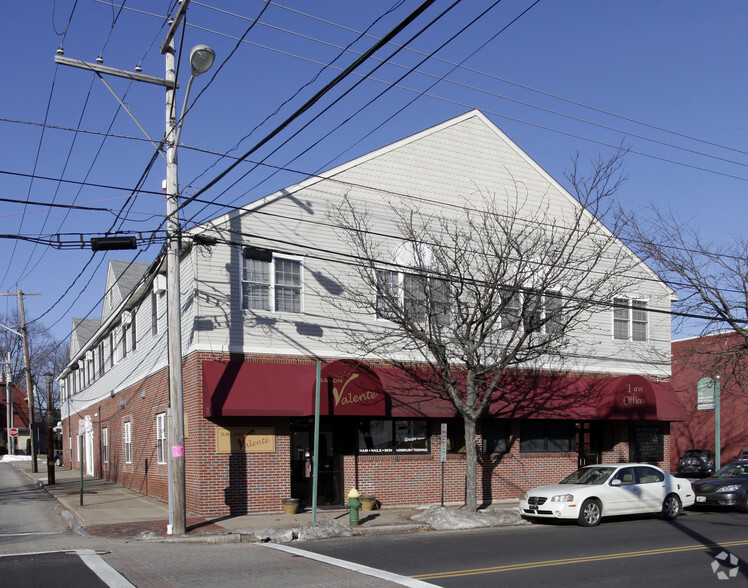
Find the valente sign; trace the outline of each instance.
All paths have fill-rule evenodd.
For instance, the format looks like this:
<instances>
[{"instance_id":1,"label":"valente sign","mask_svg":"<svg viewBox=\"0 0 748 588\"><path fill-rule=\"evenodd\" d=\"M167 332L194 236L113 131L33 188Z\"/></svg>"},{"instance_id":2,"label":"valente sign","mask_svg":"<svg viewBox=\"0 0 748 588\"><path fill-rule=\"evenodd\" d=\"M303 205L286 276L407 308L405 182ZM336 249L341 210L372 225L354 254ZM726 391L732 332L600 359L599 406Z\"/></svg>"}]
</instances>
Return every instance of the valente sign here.
<instances>
[{"instance_id":1,"label":"valente sign","mask_svg":"<svg viewBox=\"0 0 748 588\"><path fill-rule=\"evenodd\" d=\"M321 377L323 387L321 392L327 392L328 414L335 415L368 416L386 416L386 395L381 380L374 370L365 365L353 361L339 360L323 366Z\"/></svg>"}]
</instances>

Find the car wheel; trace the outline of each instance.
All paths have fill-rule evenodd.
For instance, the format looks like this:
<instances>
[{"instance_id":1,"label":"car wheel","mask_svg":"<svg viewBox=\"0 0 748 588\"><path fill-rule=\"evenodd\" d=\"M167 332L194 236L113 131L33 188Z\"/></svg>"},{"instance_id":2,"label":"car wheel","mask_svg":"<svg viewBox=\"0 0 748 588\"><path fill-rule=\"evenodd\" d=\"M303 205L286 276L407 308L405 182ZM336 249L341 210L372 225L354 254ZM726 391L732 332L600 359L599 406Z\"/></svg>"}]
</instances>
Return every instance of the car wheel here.
<instances>
[{"instance_id":1,"label":"car wheel","mask_svg":"<svg viewBox=\"0 0 748 588\"><path fill-rule=\"evenodd\" d=\"M748 491L744 496L741 507L740 508L741 512L746 513L748 513Z\"/></svg>"},{"instance_id":2,"label":"car wheel","mask_svg":"<svg viewBox=\"0 0 748 588\"><path fill-rule=\"evenodd\" d=\"M602 514L602 510L600 501L596 499L586 499L582 505L578 519L578 525L586 527L592 527L598 525L600 522Z\"/></svg>"},{"instance_id":3,"label":"car wheel","mask_svg":"<svg viewBox=\"0 0 748 588\"><path fill-rule=\"evenodd\" d=\"M664 500L662 508L661 515L664 520L676 520L681 511L681 500L676 494L669 494Z\"/></svg>"}]
</instances>

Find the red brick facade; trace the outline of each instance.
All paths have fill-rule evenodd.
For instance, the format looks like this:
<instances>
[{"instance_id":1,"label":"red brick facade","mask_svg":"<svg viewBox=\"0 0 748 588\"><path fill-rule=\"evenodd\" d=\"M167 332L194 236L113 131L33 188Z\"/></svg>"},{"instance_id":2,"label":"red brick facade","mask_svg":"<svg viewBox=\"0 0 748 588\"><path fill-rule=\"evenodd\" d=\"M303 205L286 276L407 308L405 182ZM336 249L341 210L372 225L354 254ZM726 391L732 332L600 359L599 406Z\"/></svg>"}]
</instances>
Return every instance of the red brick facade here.
<instances>
[{"instance_id":1,"label":"red brick facade","mask_svg":"<svg viewBox=\"0 0 748 588\"><path fill-rule=\"evenodd\" d=\"M697 405L697 383L700 378L720 375L721 401L720 419L721 461L723 465L729 461L743 448L748 447L748 428L745 423L748 418L748 391L745 387L744 370L748 369L748 363L743 360L745 342L743 338L733 333L723 334L672 342L672 385L690 415L689 420L672 424L672 448L670 468L677 468L678 459L687 449L705 449L716 451L715 409L698 410Z\"/></svg>"},{"instance_id":2,"label":"red brick facade","mask_svg":"<svg viewBox=\"0 0 748 588\"><path fill-rule=\"evenodd\" d=\"M288 417L228 417L212 420L203 417L201 361L218 359L214 354L192 354L184 360L186 476L187 510L202 516L218 516L256 512L280 512L282 498L290 496L291 425ZM78 420L90 415L93 428L94 474L161 500L167 501L168 466L158 462L156 415L165 412L168 405L166 370L162 370L141 382L93 406L64 423L64 438L67 443L72 423L72 442L77 443ZM426 455L343 455L342 485L345 491L355 486L362 494L373 494L385 506L437 503L442 499L442 465L440 459L440 419L429 419L430 452ZM519 421L511 421L508 452L503 454L479 454L478 503L517 498L530 487L556 482L577 468L578 453L524 453L520 451ZM216 433L218 426L272 427L275 432L275 450L270 453L216 453ZM465 455L449 453L444 468L444 502L461 504L465 496ZM628 461L629 457L628 433L631 422L617 420L613 426L612 448L601 455L604 462ZM123 435L125 422L130 422L132 429L131 463L126 463ZM78 468L78 449L64 452L65 466ZM668 425L663 423L664 431L664 465L670 462ZM107 462L103 460L101 442L104 428L108 437ZM481 445L480 422L477 442Z\"/></svg>"}]
</instances>

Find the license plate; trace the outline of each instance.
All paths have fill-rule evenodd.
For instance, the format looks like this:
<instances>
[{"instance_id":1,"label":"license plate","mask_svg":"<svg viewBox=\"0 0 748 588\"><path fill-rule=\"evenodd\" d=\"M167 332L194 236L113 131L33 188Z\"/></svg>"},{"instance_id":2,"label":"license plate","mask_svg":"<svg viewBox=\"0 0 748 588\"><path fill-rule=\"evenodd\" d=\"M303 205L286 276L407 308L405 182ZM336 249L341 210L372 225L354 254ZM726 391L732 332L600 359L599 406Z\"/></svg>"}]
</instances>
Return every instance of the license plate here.
<instances>
[{"instance_id":1,"label":"license plate","mask_svg":"<svg viewBox=\"0 0 748 588\"><path fill-rule=\"evenodd\" d=\"M538 510L538 505L529 505L529 509L532 510Z\"/></svg>"},{"instance_id":2,"label":"license plate","mask_svg":"<svg viewBox=\"0 0 748 588\"><path fill-rule=\"evenodd\" d=\"M697 496L696 498L696 502L706 502L706 497L704 496Z\"/></svg>"}]
</instances>

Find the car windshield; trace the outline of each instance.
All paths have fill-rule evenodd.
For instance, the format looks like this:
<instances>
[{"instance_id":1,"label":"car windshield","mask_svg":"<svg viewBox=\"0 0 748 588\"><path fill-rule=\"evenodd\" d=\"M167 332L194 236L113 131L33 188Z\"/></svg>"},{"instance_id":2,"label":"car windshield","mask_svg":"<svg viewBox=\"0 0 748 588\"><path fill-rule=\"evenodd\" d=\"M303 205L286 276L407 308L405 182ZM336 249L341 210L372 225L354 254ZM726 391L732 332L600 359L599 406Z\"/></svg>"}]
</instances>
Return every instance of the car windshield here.
<instances>
[{"instance_id":1,"label":"car windshield","mask_svg":"<svg viewBox=\"0 0 748 588\"><path fill-rule=\"evenodd\" d=\"M694 450L688 450L690 451L686 451L683 457L694 457L701 458L705 459L709 457L709 455L708 451Z\"/></svg>"},{"instance_id":2,"label":"car windshield","mask_svg":"<svg viewBox=\"0 0 748 588\"><path fill-rule=\"evenodd\" d=\"M578 470L564 479L559 483L564 484L598 485L602 485L612 474L616 469L612 467L587 467Z\"/></svg>"},{"instance_id":3,"label":"car windshield","mask_svg":"<svg viewBox=\"0 0 748 588\"><path fill-rule=\"evenodd\" d=\"M732 463L723 467L714 474L714 477L721 478L741 478L748 477L748 465L744 464Z\"/></svg>"}]
</instances>

